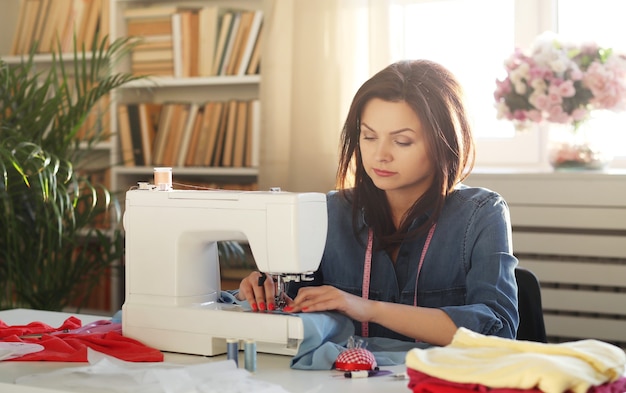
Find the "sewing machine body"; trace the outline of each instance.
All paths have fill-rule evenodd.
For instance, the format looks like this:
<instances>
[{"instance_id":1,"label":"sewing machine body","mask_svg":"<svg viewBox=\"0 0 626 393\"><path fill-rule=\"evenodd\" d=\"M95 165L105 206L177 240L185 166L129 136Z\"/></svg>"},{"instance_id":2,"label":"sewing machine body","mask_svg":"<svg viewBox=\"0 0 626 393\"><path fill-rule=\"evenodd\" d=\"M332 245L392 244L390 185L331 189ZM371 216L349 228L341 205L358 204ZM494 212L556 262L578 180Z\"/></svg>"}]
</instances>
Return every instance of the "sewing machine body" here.
<instances>
[{"instance_id":1,"label":"sewing machine body","mask_svg":"<svg viewBox=\"0 0 626 393\"><path fill-rule=\"evenodd\" d=\"M126 235L126 293L122 319L124 335L137 339L150 346L167 351L211 356L226 353L226 338L251 339L257 341L257 351L294 356L304 335L301 318L289 314L244 312L239 306L217 302L221 291L217 241L231 240L248 241L258 270L272 274L305 274L317 270L326 240L327 216L325 195L317 193L305 193L202 190L193 191L181 190L160 191L150 189L127 191L124 224Z\"/></svg>"}]
</instances>

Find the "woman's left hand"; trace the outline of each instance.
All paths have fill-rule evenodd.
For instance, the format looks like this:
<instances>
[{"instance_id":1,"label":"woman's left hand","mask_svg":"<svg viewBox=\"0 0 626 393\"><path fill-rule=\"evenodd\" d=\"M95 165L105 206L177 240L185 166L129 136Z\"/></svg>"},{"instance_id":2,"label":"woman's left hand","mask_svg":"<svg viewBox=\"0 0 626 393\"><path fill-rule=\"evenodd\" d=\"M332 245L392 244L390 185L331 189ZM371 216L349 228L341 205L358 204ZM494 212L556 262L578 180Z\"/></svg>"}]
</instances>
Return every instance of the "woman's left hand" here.
<instances>
[{"instance_id":1,"label":"woman's left hand","mask_svg":"<svg viewBox=\"0 0 626 393\"><path fill-rule=\"evenodd\" d=\"M362 322L366 322L370 320L370 308L372 302L357 296L342 291L332 286L324 285L326 286L314 286L301 288L293 301L289 301L285 311L294 312L299 312L332 311L330 310L338 311L355 320Z\"/></svg>"}]
</instances>

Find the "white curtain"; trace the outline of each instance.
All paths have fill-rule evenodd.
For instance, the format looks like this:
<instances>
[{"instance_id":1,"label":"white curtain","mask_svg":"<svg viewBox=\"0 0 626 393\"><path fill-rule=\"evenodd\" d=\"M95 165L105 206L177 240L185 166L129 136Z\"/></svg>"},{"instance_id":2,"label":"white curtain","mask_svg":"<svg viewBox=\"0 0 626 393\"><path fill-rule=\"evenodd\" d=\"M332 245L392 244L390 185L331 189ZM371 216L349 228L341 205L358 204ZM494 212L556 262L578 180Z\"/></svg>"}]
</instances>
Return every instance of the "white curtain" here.
<instances>
[{"instance_id":1,"label":"white curtain","mask_svg":"<svg viewBox=\"0 0 626 393\"><path fill-rule=\"evenodd\" d=\"M264 7L267 13L262 60L262 79L260 96L262 105L262 129L259 184L261 191L277 186L286 191L303 192L326 192L333 189L338 158L340 132L354 93L365 80L389 63L387 24L388 0L265 0Z\"/></svg>"}]
</instances>

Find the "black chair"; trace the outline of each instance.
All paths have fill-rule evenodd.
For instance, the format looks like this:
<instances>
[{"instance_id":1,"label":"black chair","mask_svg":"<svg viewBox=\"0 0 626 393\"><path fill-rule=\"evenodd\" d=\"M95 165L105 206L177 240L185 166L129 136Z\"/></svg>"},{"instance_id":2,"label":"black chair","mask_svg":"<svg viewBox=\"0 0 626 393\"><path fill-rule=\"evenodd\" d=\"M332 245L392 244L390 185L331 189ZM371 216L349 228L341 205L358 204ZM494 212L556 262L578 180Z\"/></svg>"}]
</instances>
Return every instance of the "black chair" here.
<instances>
[{"instance_id":1,"label":"black chair","mask_svg":"<svg viewBox=\"0 0 626 393\"><path fill-rule=\"evenodd\" d=\"M519 267L515 268L515 274L518 287L518 305L520 320L517 335L517 340L526 340L546 343L547 340L543 315L541 295L539 282L536 276L529 270Z\"/></svg>"}]
</instances>

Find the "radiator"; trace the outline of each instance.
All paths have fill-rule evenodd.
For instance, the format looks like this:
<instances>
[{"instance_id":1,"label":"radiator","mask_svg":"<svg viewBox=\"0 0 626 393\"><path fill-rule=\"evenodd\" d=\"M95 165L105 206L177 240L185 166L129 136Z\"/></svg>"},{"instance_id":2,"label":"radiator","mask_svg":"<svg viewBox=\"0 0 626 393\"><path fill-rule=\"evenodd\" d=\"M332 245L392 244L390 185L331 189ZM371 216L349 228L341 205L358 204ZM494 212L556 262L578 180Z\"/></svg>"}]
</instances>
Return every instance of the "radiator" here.
<instances>
[{"instance_id":1,"label":"radiator","mask_svg":"<svg viewBox=\"0 0 626 393\"><path fill-rule=\"evenodd\" d=\"M590 338L602 340L626 348L626 174L620 173L522 173L474 174L468 179L467 184L489 188L500 193L509 204L513 229L513 248L521 266L533 271L540 281L545 322L549 342L559 342Z\"/></svg>"}]
</instances>

